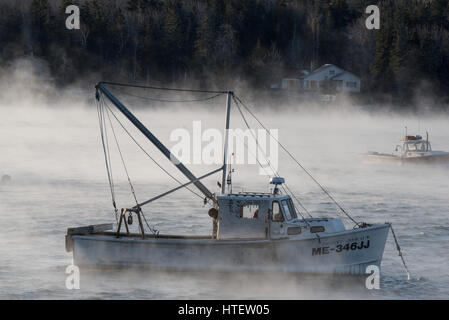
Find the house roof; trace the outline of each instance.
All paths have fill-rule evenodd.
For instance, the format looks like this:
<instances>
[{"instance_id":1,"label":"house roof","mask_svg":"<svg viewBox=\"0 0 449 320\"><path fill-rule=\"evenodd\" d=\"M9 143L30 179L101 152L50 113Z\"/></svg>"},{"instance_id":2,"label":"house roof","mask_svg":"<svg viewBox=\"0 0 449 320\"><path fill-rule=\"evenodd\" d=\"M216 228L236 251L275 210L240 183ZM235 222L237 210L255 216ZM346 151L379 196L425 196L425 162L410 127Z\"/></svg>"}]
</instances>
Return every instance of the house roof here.
<instances>
[{"instance_id":1,"label":"house roof","mask_svg":"<svg viewBox=\"0 0 449 320\"><path fill-rule=\"evenodd\" d=\"M337 67L335 65L331 64L325 64L320 67L314 70L309 74L307 75L309 76L319 72L332 66L333 66Z\"/></svg>"},{"instance_id":2,"label":"house roof","mask_svg":"<svg viewBox=\"0 0 449 320\"><path fill-rule=\"evenodd\" d=\"M342 75L347 74L351 75L356 78L360 79L360 77L348 71L347 71L343 70L345 71L339 73L329 79L333 80L341 76Z\"/></svg>"},{"instance_id":3,"label":"house roof","mask_svg":"<svg viewBox=\"0 0 449 320\"><path fill-rule=\"evenodd\" d=\"M334 67L339 69L342 71L329 78L332 80L339 77L340 76L346 74L352 75L352 76L360 79L360 77L333 64L325 64L320 67L316 69L306 76L304 77L308 77L316 74L317 73L322 71L330 67Z\"/></svg>"},{"instance_id":4,"label":"house roof","mask_svg":"<svg viewBox=\"0 0 449 320\"><path fill-rule=\"evenodd\" d=\"M331 67L334 67L338 69L343 71L344 70L332 64L325 64L320 67L314 70L308 74L300 78L308 78L315 75L320 72Z\"/></svg>"}]
</instances>

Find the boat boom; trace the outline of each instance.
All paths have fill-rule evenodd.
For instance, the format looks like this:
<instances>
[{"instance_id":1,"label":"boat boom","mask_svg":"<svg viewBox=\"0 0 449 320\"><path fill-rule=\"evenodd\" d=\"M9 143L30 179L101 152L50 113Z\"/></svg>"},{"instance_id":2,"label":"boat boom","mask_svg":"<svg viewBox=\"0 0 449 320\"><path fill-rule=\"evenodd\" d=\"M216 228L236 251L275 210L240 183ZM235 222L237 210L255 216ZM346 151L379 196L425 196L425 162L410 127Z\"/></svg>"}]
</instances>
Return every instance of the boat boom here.
<instances>
[{"instance_id":1,"label":"boat boom","mask_svg":"<svg viewBox=\"0 0 449 320\"><path fill-rule=\"evenodd\" d=\"M215 196L212 193L203 183L196 178L194 174L183 165L160 141L160 140L151 133L130 111L107 89L105 87L103 83L99 82L96 87L97 91L97 98L99 100L98 91L100 91L116 106L119 111L141 131L143 135L147 138L169 159L190 181L208 198L216 202Z\"/></svg>"}]
</instances>

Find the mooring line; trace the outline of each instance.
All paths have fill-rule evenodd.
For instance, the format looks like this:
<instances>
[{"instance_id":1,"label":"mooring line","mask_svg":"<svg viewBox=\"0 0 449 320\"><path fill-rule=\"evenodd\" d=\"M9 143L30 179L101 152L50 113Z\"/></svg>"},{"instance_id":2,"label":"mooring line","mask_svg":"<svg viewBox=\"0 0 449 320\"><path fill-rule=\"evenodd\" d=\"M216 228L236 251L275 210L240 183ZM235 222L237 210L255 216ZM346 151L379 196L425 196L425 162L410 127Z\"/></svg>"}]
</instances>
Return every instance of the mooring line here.
<instances>
[{"instance_id":1,"label":"mooring line","mask_svg":"<svg viewBox=\"0 0 449 320\"><path fill-rule=\"evenodd\" d=\"M409 270L406 264L400 247L396 236L392 226L390 223L390 228L392 232L393 237L396 245L396 249L398 250L398 255L399 255L401 259L403 264L406 271L408 280L410 280L411 279Z\"/></svg>"}]
</instances>

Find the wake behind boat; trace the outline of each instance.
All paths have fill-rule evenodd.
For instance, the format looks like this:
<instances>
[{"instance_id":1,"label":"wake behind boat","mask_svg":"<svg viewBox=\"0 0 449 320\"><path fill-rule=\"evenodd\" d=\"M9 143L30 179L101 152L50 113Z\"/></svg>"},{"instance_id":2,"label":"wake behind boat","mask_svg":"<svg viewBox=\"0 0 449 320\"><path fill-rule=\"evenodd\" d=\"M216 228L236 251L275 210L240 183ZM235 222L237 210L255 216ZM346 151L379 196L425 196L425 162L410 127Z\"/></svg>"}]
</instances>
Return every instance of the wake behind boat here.
<instances>
[{"instance_id":1,"label":"wake behind boat","mask_svg":"<svg viewBox=\"0 0 449 320\"><path fill-rule=\"evenodd\" d=\"M81 266L142 266L162 269L231 271L235 270L258 271L281 271L305 273L365 274L367 267L372 265L380 267L390 224L369 224L355 221L288 151L278 142L282 149L320 186L323 191L354 224L353 228L347 229L340 218L314 218L291 192L285 181L276 171L270 181L272 188L271 193L250 192L233 193L231 174L228 164L228 132L230 121L231 101L234 101L242 117L242 105L253 116L253 114L233 92L218 92L227 95L223 166L196 178L106 87L106 83L100 83L95 87L104 147L105 125L101 122L113 115L111 108L105 103L105 97L160 150L189 180L185 183L179 182L179 186L162 194L130 207L118 210L113 195L113 205L118 217L116 229L112 231L113 223L68 229L66 237L66 250L73 253L74 264ZM213 226L211 234L190 236L161 234L150 227L141 207L193 184L204 196L204 203L209 205L208 215L212 218ZM219 195L213 193L200 181L218 172L222 174ZM133 217L137 217L140 233L134 234L129 231L129 226L133 221ZM110 179L108 148L104 148L107 171ZM135 192L129 179L131 192Z\"/></svg>"}]
</instances>

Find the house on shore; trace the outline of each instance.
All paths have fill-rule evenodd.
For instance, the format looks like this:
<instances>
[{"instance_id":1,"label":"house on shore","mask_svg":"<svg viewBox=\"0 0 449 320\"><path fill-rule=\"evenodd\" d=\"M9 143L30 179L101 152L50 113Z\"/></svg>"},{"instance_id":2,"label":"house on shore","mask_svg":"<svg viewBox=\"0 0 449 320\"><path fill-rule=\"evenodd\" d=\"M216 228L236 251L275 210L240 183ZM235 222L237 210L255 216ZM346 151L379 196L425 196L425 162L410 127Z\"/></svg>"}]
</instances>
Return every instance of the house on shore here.
<instances>
[{"instance_id":1,"label":"house on shore","mask_svg":"<svg viewBox=\"0 0 449 320\"><path fill-rule=\"evenodd\" d=\"M357 76L332 64L326 64L310 72L303 70L298 72L297 76L290 76L281 79L280 84L272 84L270 88L274 89L293 90L302 92L319 93L327 92L340 93L360 93L361 83L360 77Z\"/></svg>"}]
</instances>

